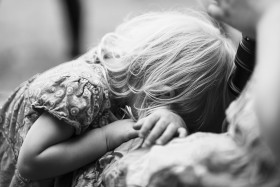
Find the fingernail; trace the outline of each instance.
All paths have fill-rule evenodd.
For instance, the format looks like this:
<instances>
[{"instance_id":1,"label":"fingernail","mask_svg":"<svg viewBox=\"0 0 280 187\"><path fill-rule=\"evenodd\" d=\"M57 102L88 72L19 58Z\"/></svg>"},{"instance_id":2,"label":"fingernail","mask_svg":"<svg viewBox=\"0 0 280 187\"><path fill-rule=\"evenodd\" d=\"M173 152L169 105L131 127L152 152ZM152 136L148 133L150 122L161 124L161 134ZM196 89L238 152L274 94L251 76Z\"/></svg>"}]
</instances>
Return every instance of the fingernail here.
<instances>
[{"instance_id":1,"label":"fingernail","mask_svg":"<svg viewBox=\"0 0 280 187\"><path fill-rule=\"evenodd\" d=\"M142 147L142 148L146 148L147 147L143 142Z\"/></svg>"},{"instance_id":2,"label":"fingernail","mask_svg":"<svg viewBox=\"0 0 280 187\"><path fill-rule=\"evenodd\" d=\"M158 140L157 139L156 144L161 145L162 143L163 142Z\"/></svg>"},{"instance_id":3,"label":"fingernail","mask_svg":"<svg viewBox=\"0 0 280 187\"><path fill-rule=\"evenodd\" d=\"M152 145L151 144L149 141L145 141L143 145L144 147L148 147Z\"/></svg>"}]
</instances>

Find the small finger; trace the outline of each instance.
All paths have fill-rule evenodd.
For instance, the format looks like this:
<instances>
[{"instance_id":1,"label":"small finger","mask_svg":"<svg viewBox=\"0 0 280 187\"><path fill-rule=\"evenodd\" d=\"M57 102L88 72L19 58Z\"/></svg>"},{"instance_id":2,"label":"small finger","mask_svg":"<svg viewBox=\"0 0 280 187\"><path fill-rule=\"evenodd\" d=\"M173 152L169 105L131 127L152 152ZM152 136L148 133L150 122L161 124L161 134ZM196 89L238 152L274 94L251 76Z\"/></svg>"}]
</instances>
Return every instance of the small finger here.
<instances>
[{"instance_id":1,"label":"small finger","mask_svg":"<svg viewBox=\"0 0 280 187\"><path fill-rule=\"evenodd\" d=\"M143 148L150 147L152 145L151 142L144 140L143 144L142 145Z\"/></svg>"},{"instance_id":2,"label":"small finger","mask_svg":"<svg viewBox=\"0 0 280 187\"><path fill-rule=\"evenodd\" d=\"M158 121L154 127L150 132L146 138L146 141L151 143L152 144L161 136L167 127L168 125L165 121L161 120L159 121Z\"/></svg>"},{"instance_id":3,"label":"small finger","mask_svg":"<svg viewBox=\"0 0 280 187\"><path fill-rule=\"evenodd\" d=\"M144 121L142 125L140 130L139 131L139 137L146 137L150 132L150 131L154 126L157 120L158 120L158 116L152 115L153 116L148 116Z\"/></svg>"},{"instance_id":4,"label":"small finger","mask_svg":"<svg viewBox=\"0 0 280 187\"><path fill-rule=\"evenodd\" d=\"M188 136L187 135L187 130L185 128L181 127L177 129L178 137L181 138Z\"/></svg>"},{"instance_id":5,"label":"small finger","mask_svg":"<svg viewBox=\"0 0 280 187\"><path fill-rule=\"evenodd\" d=\"M139 130L143 124L146 118L143 118L137 121L137 122L133 124L133 128L136 130Z\"/></svg>"},{"instance_id":6,"label":"small finger","mask_svg":"<svg viewBox=\"0 0 280 187\"><path fill-rule=\"evenodd\" d=\"M176 125L171 124L168 126L167 127L163 133L158 139L156 142L156 144L161 144L159 145L165 144L172 139L175 134L176 134L177 130L178 129L174 126Z\"/></svg>"}]
</instances>

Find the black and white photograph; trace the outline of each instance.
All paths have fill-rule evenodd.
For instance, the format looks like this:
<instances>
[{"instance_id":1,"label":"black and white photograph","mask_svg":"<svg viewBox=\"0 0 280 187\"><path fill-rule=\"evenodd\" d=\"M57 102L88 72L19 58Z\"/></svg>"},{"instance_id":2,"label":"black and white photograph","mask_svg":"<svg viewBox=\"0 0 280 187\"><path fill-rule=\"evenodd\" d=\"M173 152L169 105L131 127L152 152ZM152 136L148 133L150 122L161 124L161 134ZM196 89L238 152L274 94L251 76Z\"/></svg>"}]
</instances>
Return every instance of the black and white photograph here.
<instances>
[{"instance_id":1,"label":"black and white photograph","mask_svg":"<svg viewBox=\"0 0 280 187\"><path fill-rule=\"evenodd\" d=\"M280 50L280 0L49 0L45 1L33 0L0 0L0 187L280 187Z\"/></svg>"}]
</instances>

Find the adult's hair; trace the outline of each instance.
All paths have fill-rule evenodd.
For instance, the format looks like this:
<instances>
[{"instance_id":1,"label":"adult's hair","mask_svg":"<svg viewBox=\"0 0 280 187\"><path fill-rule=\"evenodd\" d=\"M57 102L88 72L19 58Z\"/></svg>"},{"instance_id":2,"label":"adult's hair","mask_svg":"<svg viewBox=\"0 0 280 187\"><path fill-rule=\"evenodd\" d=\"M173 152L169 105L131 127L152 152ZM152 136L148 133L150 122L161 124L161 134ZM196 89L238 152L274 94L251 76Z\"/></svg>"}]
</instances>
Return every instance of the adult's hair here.
<instances>
[{"instance_id":1,"label":"adult's hair","mask_svg":"<svg viewBox=\"0 0 280 187\"><path fill-rule=\"evenodd\" d=\"M235 50L232 44L221 32L216 23L205 13L188 9L185 11L168 11L147 13L133 18L126 21L118 27L115 31L104 36L97 48L97 55L101 63L106 67L108 80L110 89L115 97L120 98L125 98L133 93L138 96L135 102L135 106L138 110L138 114L137 118L142 118L158 107L166 106L180 114L186 116L187 123L196 130L205 124L207 120L216 110L217 106L224 106L228 78L232 71Z\"/></svg>"}]
</instances>

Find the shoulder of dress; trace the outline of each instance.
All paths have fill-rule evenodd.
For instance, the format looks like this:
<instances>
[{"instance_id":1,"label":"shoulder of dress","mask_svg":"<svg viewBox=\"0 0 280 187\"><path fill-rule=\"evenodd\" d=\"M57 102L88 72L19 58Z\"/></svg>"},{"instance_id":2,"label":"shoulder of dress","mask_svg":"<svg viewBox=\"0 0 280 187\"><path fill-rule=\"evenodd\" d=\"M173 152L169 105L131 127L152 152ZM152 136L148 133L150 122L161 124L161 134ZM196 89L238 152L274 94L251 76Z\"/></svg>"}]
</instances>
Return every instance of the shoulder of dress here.
<instances>
[{"instance_id":1,"label":"shoulder of dress","mask_svg":"<svg viewBox=\"0 0 280 187\"><path fill-rule=\"evenodd\" d=\"M107 74L106 68L97 60L92 60L80 58L75 61L76 65L79 67L77 70L79 69L80 70L75 72L78 73L81 78L87 79L90 83L104 87L108 87Z\"/></svg>"}]
</instances>

